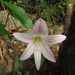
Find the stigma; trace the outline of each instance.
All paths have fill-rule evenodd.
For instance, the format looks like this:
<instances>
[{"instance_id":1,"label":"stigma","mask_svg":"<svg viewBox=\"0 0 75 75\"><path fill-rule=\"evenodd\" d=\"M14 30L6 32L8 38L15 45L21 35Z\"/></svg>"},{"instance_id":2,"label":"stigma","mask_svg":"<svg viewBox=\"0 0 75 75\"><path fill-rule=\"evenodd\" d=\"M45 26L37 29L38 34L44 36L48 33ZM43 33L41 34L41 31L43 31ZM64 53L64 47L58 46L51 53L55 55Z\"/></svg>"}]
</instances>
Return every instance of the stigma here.
<instances>
[{"instance_id":1,"label":"stigma","mask_svg":"<svg viewBox=\"0 0 75 75\"><path fill-rule=\"evenodd\" d=\"M35 42L39 42L43 39L39 36L35 36L34 39Z\"/></svg>"}]
</instances>

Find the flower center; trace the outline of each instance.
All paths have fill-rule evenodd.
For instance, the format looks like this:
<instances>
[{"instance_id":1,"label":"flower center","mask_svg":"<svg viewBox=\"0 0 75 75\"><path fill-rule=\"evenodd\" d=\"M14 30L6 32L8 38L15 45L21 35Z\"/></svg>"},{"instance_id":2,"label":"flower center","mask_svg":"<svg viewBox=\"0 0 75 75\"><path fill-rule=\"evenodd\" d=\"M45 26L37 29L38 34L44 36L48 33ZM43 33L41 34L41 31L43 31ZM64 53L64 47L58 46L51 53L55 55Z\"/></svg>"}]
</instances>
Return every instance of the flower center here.
<instances>
[{"instance_id":1,"label":"flower center","mask_svg":"<svg viewBox=\"0 0 75 75\"><path fill-rule=\"evenodd\" d=\"M40 42L42 38L39 36L37 36L33 39L37 42Z\"/></svg>"}]
</instances>

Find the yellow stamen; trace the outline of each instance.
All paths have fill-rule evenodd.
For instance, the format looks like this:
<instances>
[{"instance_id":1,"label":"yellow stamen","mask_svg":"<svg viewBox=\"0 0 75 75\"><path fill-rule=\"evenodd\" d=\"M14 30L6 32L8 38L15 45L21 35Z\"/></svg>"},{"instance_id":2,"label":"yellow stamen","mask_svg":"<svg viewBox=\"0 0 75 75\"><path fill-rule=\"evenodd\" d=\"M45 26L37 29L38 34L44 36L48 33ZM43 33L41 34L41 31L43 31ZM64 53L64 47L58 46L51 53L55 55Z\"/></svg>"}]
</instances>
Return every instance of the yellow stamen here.
<instances>
[{"instance_id":1,"label":"yellow stamen","mask_svg":"<svg viewBox=\"0 0 75 75\"><path fill-rule=\"evenodd\" d=\"M26 50L24 49L19 50L22 52Z\"/></svg>"}]
</instances>

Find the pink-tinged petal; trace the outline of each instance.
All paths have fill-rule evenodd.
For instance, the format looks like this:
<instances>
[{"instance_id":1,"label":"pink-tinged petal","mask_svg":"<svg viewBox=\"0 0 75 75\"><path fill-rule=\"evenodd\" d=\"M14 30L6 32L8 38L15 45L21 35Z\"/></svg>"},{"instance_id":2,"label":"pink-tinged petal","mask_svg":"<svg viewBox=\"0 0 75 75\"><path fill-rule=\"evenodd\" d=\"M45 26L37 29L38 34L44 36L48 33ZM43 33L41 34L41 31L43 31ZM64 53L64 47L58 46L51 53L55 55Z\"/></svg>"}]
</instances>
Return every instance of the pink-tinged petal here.
<instances>
[{"instance_id":1,"label":"pink-tinged petal","mask_svg":"<svg viewBox=\"0 0 75 75\"><path fill-rule=\"evenodd\" d=\"M25 60L29 58L33 53L35 51L33 51L35 46L34 43L30 43L30 45L29 43L26 49L23 53L21 57L20 56L20 60Z\"/></svg>"},{"instance_id":2,"label":"pink-tinged petal","mask_svg":"<svg viewBox=\"0 0 75 75\"><path fill-rule=\"evenodd\" d=\"M55 59L55 58L52 52L47 44L42 43L43 46L41 51L44 57L48 59L49 61L56 62Z\"/></svg>"},{"instance_id":3,"label":"pink-tinged petal","mask_svg":"<svg viewBox=\"0 0 75 75\"><path fill-rule=\"evenodd\" d=\"M35 51L34 53L35 63L37 70L39 70L41 63L41 52L39 51Z\"/></svg>"},{"instance_id":4,"label":"pink-tinged petal","mask_svg":"<svg viewBox=\"0 0 75 75\"><path fill-rule=\"evenodd\" d=\"M44 40L50 44L56 44L61 42L65 40L66 38L66 36L64 35L51 35L43 37Z\"/></svg>"},{"instance_id":5,"label":"pink-tinged petal","mask_svg":"<svg viewBox=\"0 0 75 75\"><path fill-rule=\"evenodd\" d=\"M31 42L33 38L29 35L28 34L18 33L14 33L13 36L18 39L24 42L29 43Z\"/></svg>"},{"instance_id":6,"label":"pink-tinged petal","mask_svg":"<svg viewBox=\"0 0 75 75\"><path fill-rule=\"evenodd\" d=\"M42 19L41 18L37 20L33 28L33 29L32 33L36 35L48 35L48 28L46 22Z\"/></svg>"}]
</instances>

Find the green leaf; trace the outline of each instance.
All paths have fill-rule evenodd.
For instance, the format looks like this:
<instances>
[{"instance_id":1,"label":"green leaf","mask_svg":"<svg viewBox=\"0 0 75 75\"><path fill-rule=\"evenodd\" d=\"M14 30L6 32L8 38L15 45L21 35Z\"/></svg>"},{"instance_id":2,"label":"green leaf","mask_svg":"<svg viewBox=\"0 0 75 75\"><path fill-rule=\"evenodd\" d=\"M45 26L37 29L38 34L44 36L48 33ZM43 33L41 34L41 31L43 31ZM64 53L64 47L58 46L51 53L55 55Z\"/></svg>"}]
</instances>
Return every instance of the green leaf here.
<instances>
[{"instance_id":1,"label":"green leaf","mask_svg":"<svg viewBox=\"0 0 75 75\"><path fill-rule=\"evenodd\" d=\"M45 58L42 54L41 66L42 67L45 61Z\"/></svg>"},{"instance_id":2,"label":"green leaf","mask_svg":"<svg viewBox=\"0 0 75 75\"><path fill-rule=\"evenodd\" d=\"M30 75L30 72L29 71L24 74L25 75Z\"/></svg>"},{"instance_id":3,"label":"green leaf","mask_svg":"<svg viewBox=\"0 0 75 75\"><path fill-rule=\"evenodd\" d=\"M2 1L4 0L0 0L0 2Z\"/></svg>"},{"instance_id":4,"label":"green leaf","mask_svg":"<svg viewBox=\"0 0 75 75\"><path fill-rule=\"evenodd\" d=\"M21 65L22 62L19 60L15 62L14 67L14 71L16 72Z\"/></svg>"},{"instance_id":5,"label":"green leaf","mask_svg":"<svg viewBox=\"0 0 75 75\"><path fill-rule=\"evenodd\" d=\"M60 28L57 26L53 26L53 30L56 31Z\"/></svg>"},{"instance_id":6,"label":"green leaf","mask_svg":"<svg viewBox=\"0 0 75 75\"><path fill-rule=\"evenodd\" d=\"M8 31L6 30L2 23L0 23L0 34L3 35L9 35Z\"/></svg>"},{"instance_id":7,"label":"green leaf","mask_svg":"<svg viewBox=\"0 0 75 75\"><path fill-rule=\"evenodd\" d=\"M7 72L4 72L0 73L0 75L8 75L8 73Z\"/></svg>"},{"instance_id":8,"label":"green leaf","mask_svg":"<svg viewBox=\"0 0 75 75\"><path fill-rule=\"evenodd\" d=\"M22 0L17 0L17 4L18 2L19 4L22 3Z\"/></svg>"},{"instance_id":9,"label":"green leaf","mask_svg":"<svg viewBox=\"0 0 75 75\"><path fill-rule=\"evenodd\" d=\"M10 40L8 35L4 35L6 42L11 42L11 40Z\"/></svg>"},{"instance_id":10,"label":"green leaf","mask_svg":"<svg viewBox=\"0 0 75 75\"><path fill-rule=\"evenodd\" d=\"M22 75L22 73L21 72L17 72L17 75Z\"/></svg>"},{"instance_id":11,"label":"green leaf","mask_svg":"<svg viewBox=\"0 0 75 75\"><path fill-rule=\"evenodd\" d=\"M22 8L11 3L10 2L2 1L4 5L6 5L7 6L10 11L11 9L11 13L12 11L13 13L17 18L23 25L23 27L28 27L32 28L33 26L32 20L30 19L26 13Z\"/></svg>"}]
</instances>

